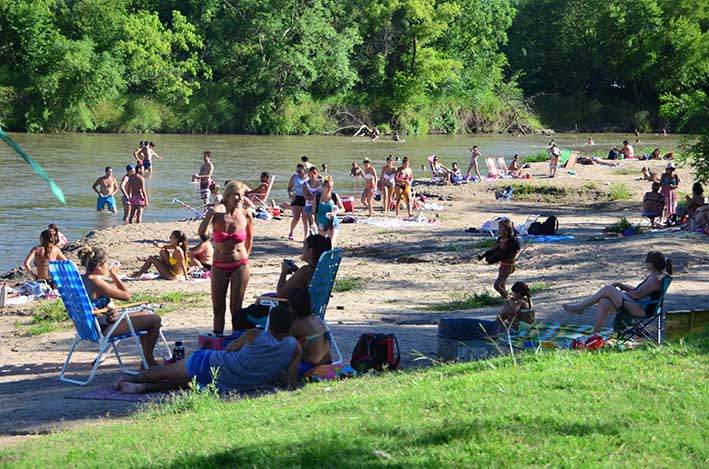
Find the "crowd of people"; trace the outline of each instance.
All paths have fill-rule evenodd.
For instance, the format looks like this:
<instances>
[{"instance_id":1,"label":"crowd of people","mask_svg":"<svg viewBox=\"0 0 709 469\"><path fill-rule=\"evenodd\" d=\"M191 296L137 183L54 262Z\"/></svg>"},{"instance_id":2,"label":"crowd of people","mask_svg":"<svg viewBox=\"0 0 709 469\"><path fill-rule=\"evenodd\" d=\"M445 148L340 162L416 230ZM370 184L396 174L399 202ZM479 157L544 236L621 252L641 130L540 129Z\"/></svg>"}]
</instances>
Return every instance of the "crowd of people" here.
<instances>
[{"instance_id":1,"label":"crowd of people","mask_svg":"<svg viewBox=\"0 0 709 469\"><path fill-rule=\"evenodd\" d=\"M165 366L157 366L153 351L161 328L160 316L144 312L130 313L135 330L146 331L140 340L149 366L136 377L122 377L114 386L124 392L144 392L185 386L193 379L204 386L212 381L211 369L220 368L217 384L222 391L265 383L283 370L283 380L293 386L306 369L330 362L330 346L323 321L312 315L307 289L321 255L335 246L340 225L339 215L345 211L342 198L335 191L335 183L325 163L319 169L304 155L287 183L289 201L285 206L293 212L288 237L292 241L298 224L303 226L302 266L284 259L273 294L288 301L273 309L258 303L243 307L250 276L249 258L254 242L254 206L267 206L273 179L268 172L261 173L259 185L253 190L240 181L225 181L223 193L214 180L215 167L209 151L204 151L200 170L192 176L206 211L197 231L198 243L190 248L187 234L179 230L172 231L166 244L154 243L157 250L131 277L140 277L153 267L166 280L188 279L194 271L209 272L212 307L212 333L216 336L225 336L227 308L230 314L232 332L239 332L240 336L222 351L197 351L186 360ZM647 254L648 277L636 287L620 283L609 284L584 301L563 306L567 312L579 314L592 305L599 305L593 331L600 331L610 313L624 309L634 316L641 317L649 313L646 307L661 291L663 276L672 274L672 262L658 251ZM534 311L529 285L517 280L508 291L507 282L514 272L521 245L512 220L504 219L499 222L498 237L493 247L477 256L491 264L500 264L493 288L505 300L497 318L502 327L515 327L521 322L534 322ZM352 165L351 176L365 179L360 201L367 215L372 217L376 199L381 199L383 214L394 210L398 216L403 202L411 217L413 172L407 157L400 159L389 155L379 172L368 158ZM136 165L130 164L119 183L108 166L91 188L97 193L97 210L116 211L114 196L121 190L125 221L140 224L143 210L148 204L144 172L152 169L152 159L158 157L151 142L143 142L135 153ZM78 253L85 270L83 279L95 309L107 308L114 300L127 301L132 295L119 274L120 264L111 261L103 249L86 247ZM671 161L662 175L646 172L652 187L643 200L643 211L665 222L677 212L676 190L681 182ZM67 242L54 224L41 233L39 245L31 250L24 265L34 278L50 281L49 261L66 259L60 248ZM480 149L474 145L465 178L456 163L447 169L434 154L430 160L432 171L453 185L472 178L481 179L478 163ZM691 218L696 226L709 223L709 206L700 185L695 183L688 205L679 216ZM555 176L560 151L553 141L549 144L550 178ZM110 308L98 318L100 327L106 329L117 320ZM516 154L507 171L513 177L523 177L523 167ZM257 328L269 314L267 331ZM633 150L626 140L622 151L632 155ZM128 332L120 329L113 334Z\"/></svg>"}]
</instances>

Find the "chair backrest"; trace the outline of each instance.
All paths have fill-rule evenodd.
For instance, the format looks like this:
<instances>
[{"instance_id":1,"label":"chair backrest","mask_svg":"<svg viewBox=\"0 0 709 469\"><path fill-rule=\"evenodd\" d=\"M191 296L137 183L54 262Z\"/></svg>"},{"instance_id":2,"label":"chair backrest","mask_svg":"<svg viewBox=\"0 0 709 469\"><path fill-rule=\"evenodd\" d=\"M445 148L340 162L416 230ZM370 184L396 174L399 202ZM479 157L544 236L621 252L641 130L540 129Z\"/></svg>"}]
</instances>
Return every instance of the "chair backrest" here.
<instances>
[{"instance_id":1,"label":"chair backrest","mask_svg":"<svg viewBox=\"0 0 709 469\"><path fill-rule=\"evenodd\" d=\"M504 157L498 157L498 161L499 169L502 172L503 176L507 176L509 174L509 170L504 159Z\"/></svg>"},{"instance_id":2,"label":"chair backrest","mask_svg":"<svg viewBox=\"0 0 709 469\"><path fill-rule=\"evenodd\" d=\"M323 253L320 258L313 274L308 290L310 296L312 312L323 320L342 258L342 249L338 248Z\"/></svg>"},{"instance_id":3,"label":"chair backrest","mask_svg":"<svg viewBox=\"0 0 709 469\"><path fill-rule=\"evenodd\" d=\"M257 203L266 204L270 195L270 191L271 193L275 180L275 175L271 176L267 190L266 194L253 194L251 198L252 202Z\"/></svg>"},{"instance_id":4,"label":"chair backrest","mask_svg":"<svg viewBox=\"0 0 709 469\"><path fill-rule=\"evenodd\" d=\"M661 293L660 297L657 299L648 303L648 305L655 304L656 307L652 315L655 316L662 313L664 302L665 296L673 279L670 275L665 275L662 280Z\"/></svg>"},{"instance_id":5,"label":"chair backrest","mask_svg":"<svg viewBox=\"0 0 709 469\"><path fill-rule=\"evenodd\" d=\"M488 177L491 178L496 178L500 177L500 174L498 169L496 165L495 159L491 157L487 157L485 161L488 168Z\"/></svg>"},{"instance_id":6,"label":"chair backrest","mask_svg":"<svg viewBox=\"0 0 709 469\"><path fill-rule=\"evenodd\" d=\"M569 159L567 160L565 164L565 168L570 169L571 169L575 166L578 156L578 152L571 152Z\"/></svg>"},{"instance_id":7,"label":"chair backrest","mask_svg":"<svg viewBox=\"0 0 709 469\"><path fill-rule=\"evenodd\" d=\"M100 336L96 326L95 318L92 314L93 309L93 305L89 297L82 279L76 266L72 261L50 261L49 266L49 271L56 286L60 294L64 305L81 339L96 342L100 341Z\"/></svg>"}]
</instances>

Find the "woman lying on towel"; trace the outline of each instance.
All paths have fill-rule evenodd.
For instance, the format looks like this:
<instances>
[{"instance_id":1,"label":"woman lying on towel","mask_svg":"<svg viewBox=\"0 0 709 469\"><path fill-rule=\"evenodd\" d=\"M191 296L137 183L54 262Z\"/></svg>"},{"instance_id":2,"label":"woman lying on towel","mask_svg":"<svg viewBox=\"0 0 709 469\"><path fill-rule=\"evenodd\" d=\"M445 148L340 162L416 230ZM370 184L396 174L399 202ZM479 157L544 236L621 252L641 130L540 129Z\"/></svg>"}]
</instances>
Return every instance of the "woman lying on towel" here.
<instances>
[{"instance_id":1,"label":"woman lying on towel","mask_svg":"<svg viewBox=\"0 0 709 469\"><path fill-rule=\"evenodd\" d=\"M645 317L655 312L655 303L662 294L662 283L664 275L671 275L673 271L672 261L661 253L656 251L652 251L647 254L645 262L649 275L636 287L618 282L613 283L603 287L590 297L576 304L566 304L562 306L568 313L581 314L590 306L597 304L598 308L594 324L594 332L600 332L611 312L616 312L623 307L630 314L639 318Z\"/></svg>"},{"instance_id":2,"label":"woman lying on towel","mask_svg":"<svg viewBox=\"0 0 709 469\"><path fill-rule=\"evenodd\" d=\"M89 297L95 309L107 308L113 299L124 301L130 301L131 295L125 283L121 281L118 274L119 264L115 263L109 266L109 259L107 253L101 248L84 247L78 253L81 263L86 269L86 273L82 278ZM161 322L160 316L146 311L128 313L135 331L147 331L147 334L140 336L141 346L148 365L152 367L158 364L154 357L153 350L158 339ZM96 317L103 332L110 327L118 318L118 314L114 310ZM113 332L112 335L130 334L129 326L126 322L122 322ZM108 283L103 277L109 276L112 282Z\"/></svg>"},{"instance_id":3,"label":"woman lying on towel","mask_svg":"<svg viewBox=\"0 0 709 469\"><path fill-rule=\"evenodd\" d=\"M296 338L302 349L301 365L299 375L303 374L316 366L331 363L330 345L325 324L320 318L312 313L310 297L306 289L297 288L291 291L288 297L288 301L294 320L288 334Z\"/></svg>"},{"instance_id":4,"label":"woman lying on towel","mask_svg":"<svg viewBox=\"0 0 709 469\"><path fill-rule=\"evenodd\" d=\"M284 260L281 267L281 273L276 288L276 298L288 299L292 291L298 289L307 289L309 285L320 257L323 253L332 249L330 239L320 235L310 235L304 242L301 259L306 263L300 267L288 259ZM234 330L246 330L257 326L253 319L262 319L267 316L269 309L267 305L253 304L240 310L234 320Z\"/></svg>"}]
</instances>

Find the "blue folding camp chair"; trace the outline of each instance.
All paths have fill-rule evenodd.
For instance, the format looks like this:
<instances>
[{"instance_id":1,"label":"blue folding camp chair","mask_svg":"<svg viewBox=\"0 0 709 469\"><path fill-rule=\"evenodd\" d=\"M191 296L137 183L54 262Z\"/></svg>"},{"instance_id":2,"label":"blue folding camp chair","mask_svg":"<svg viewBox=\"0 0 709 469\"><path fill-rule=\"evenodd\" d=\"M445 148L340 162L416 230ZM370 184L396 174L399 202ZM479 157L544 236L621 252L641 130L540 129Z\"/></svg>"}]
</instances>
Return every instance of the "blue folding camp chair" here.
<instances>
[{"instance_id":1,"label":"blue folding camp chair","mask_svg":"<svg viewBox=\"0 0 709 469\"><path fill-rule=\"evenodd\" d=\"M60 374L61 381L82 385L86 385L92 381L99 365L103 361L105 352L111 347L123 372L134 375L138 373L126 368L117 349L118 342L126 338L132 338L144 367L148 369L148 364L143 353L138 335L145 335L147 331L135 331L129 315L130 312L146 310L146 305L135 305L134 307L115 310L121 314L116 320L104 333L94 313L94 309L76 265L69 261L51 261L49 265L50 274L59 291L65 307L76 328L76 333L70 350ZM76 347L83 340L98 344L99 350L88 379L83 381L68 378L64 376ZM123 322L127 323L130 333L116 336L112 336L113 331ZM161 331L160 338L166 351L165 358L171 358L171 353L169 347Z\"/></svg>"},{"instance_id":2,"label":"blue folding camp chair","mask_svg":"<svg viewBox=\"0 0 709 469\"><path fill-rule=\"evenodd\" d=\"M322 320L327 330L326 334L330 342L331 348L335 353L337 360L333 359L333 364L341 364L343 361L342 355L330 330L325 319L325 315L338 270L342 259L342 248L337 248L330 251L326 251L321 255L308 288L308 292L310 297L312 312ZM262 296L258 298L259 304L269 306L269 312L282 301L288 300L272 297ZM260 325L267 329L268 316L266 316Z\"/></svg>"},{"instance_id":3,"label":"blue folding camp chair","mask_svg":"<svg viewBox=\"0 0 709 469\"><path fill-rule=\"evenodd\" d=\"M666 274L662 280L661 295L655 300L647 303L646 311L652 311L644 318L631 315L624 307L618 311L614 320L614 329L618 335L618 343L622 344L626 343L635 337L639 337L649 339L659 344L663 341L664 323L664 299L667 291L672 281L672 277ZM652 323L656 323L656 330L651 329ZM650 309L653 305L655 309Z\"/></svg>"}]
</instances>

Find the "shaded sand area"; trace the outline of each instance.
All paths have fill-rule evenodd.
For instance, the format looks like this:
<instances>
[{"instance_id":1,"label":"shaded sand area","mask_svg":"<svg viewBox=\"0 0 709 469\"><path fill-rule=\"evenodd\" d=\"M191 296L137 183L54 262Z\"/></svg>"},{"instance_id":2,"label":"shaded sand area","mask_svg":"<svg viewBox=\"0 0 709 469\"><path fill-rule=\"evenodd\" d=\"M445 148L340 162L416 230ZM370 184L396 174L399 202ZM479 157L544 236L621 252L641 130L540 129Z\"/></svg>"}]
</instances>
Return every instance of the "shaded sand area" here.
<instances>
[{"instance_id":1,"label":"shaded sand area","mask_svg":"<svg viewBox=\"0 0 709 469\"><path fill-rule=\"evenodd\" d=\"M474 247L484 238L464 231L498 215L508 215L517 223L522 223L530 213L558 216L561 233L575 236L574 240L553 244L525 244L507 288L515 281L544 282L545 286L534 298L538 320L590 322L595 311L590 310L580 317L563 314L561 303L582 297L613 281L636 283L645 277L643 258L648 250L659 250L672 257L676 273L666 303L666 310L698 308L709 304L709 237L688 237L686 233L663 230L625 238L602 237L602 228L624 216L639 222L640 200L650 183L634 180L643 162L626 162L622 168L577 167L577 177L565 175L554 181L539 177L524 183L536 186L552 185L569 189L563 196L534 196L508 204L495 201L492 189L507 182L470 184L459 187L444 187L420 183L416 189L440 197L429 200L443 205L443 212L422 212L439 222L425 226L388 228L357 224L343 224L338 244L346 250L338 279L361 279L362 287L333 294L326 316L347 361L359 334L369 331L396 333L401 347L403 367L422 366L427 360L413 360L420 354L435 358L437 349L436 326L437 318L454 316L488 318L495 314L497 306L465 311L433 312L433 306L451 302L456 295L491 291L498 267L479 262L473 256L483 249ZM3 309L0 314L0 444L7 444L29 435L131 414L139 404L132 402L66 399L70 396L108 386L119 374L113 357L100 366L96 380L86 388L61 383L57 378L74 334L70 329L29 338L23 335L34 304L23 308ZM132 293L160 295L178 291L190 300L171 307L164 317L164 333L171 345L177 340L184 339L188 354L197 348L197 333L211 329L209 281L172 282L159 280L130 282ZM283 257L299 258L300 243L286 240L290 218L256 222L247 302L260 293L274 290ZM197 222L173 222L120 227L93 233L83 241L103 247L122 264L125 273L138 268L146 256L156 253L151 241L166 239L172 229L183 229L194 241ZM607 201L607 183L624 182L632 194L631 201ZM88 371L93 355L78 352L74 357L80 371ZM691 175L681 170L685 182L680 192L689 192ZM532 172L541 176L548 167L535 163ZM577 196L574 192L586 186Z\"/></svg>"}]
</instances>

